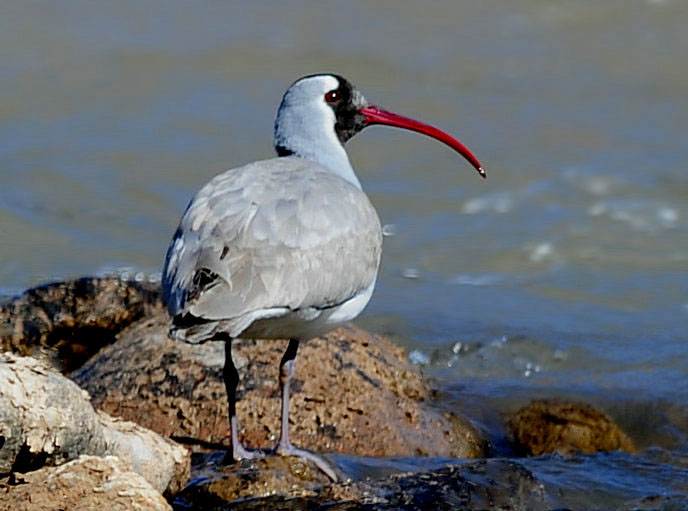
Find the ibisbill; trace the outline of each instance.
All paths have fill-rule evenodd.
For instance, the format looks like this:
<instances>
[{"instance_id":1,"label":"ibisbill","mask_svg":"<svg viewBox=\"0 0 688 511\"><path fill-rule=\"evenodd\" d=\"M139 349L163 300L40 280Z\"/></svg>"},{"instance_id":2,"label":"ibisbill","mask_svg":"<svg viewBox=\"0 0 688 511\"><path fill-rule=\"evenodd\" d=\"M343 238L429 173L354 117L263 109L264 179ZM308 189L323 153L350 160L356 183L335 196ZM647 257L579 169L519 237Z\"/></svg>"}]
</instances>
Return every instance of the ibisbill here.
<instances>
[{"instance_id":1,"label":"ibisbill","mask_svg":"<svg viewBox=\"0 0 688 511\"><path fill-rule=\"evenodd\" d=\"M277 112L274 128L276 158L259 161L221 173L200 189L189 203L167 252L163 273L164 299L172 319L171 338L191 343L225 341L224 379L228 396L232 459L258 458L269 454L296 455L311 461L335 481L338 472L323 456L291 445L289 434L289 397L299 343L322 334L359 315L372 297L382 250L381 222L352 168L343 144L369 125L387 125L411 130L437 139L457 151L485 178L486 174L475 156L459 141L435 127L386 111L370 103L344 78L334 74L318 74L300 78L287 89ZM236 338L290 339L281 362L279 378L282 398L280 436L275 449L249 450L239 440L235 393L240 379L231 356L232 340Z\"/></svg>"}]
</instances>

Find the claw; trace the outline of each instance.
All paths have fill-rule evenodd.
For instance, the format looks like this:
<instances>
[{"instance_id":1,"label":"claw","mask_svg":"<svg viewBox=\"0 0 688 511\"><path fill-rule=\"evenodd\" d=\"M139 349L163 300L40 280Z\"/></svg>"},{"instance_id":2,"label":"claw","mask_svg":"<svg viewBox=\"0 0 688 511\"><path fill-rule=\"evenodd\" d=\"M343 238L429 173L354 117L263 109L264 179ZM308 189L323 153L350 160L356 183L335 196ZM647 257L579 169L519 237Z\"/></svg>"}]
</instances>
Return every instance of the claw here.
<instances>
[{"instance_id":1,"label":"claw","mask_svg":"<svg viewBox=\"0 0 688 511\"><path fill-rule=\"evenodd\" d=\"M338 482L340 479L337 473L336 467L323 456L322 456L310 451L292 446L285 446L279 445L276 450L276 453L283 456L294 456L311 462L333 482Z\"/></svg>"}]
</instances>

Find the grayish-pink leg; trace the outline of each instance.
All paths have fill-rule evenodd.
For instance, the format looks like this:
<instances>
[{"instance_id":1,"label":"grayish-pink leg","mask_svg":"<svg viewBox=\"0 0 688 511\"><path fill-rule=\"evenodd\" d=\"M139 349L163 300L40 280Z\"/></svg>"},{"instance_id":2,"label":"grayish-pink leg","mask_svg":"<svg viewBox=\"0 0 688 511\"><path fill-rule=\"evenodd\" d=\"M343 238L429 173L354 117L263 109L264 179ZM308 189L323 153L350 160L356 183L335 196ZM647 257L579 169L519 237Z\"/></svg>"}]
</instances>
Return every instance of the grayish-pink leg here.
<instances>
[{"instance_id":1,"label":"grayish-pink leg","mask_svg":"<svg viewBox=\"0 0 688 511\"><path fill-rule=\"evenodd\" d=\"M291 444L289 434L289 411L290 385L295 375L295 358L299 343L298 339L291 339L280 364L280 382L282 399L281 420L281 429L280 438L276 448L276 452L283 455L287 455L296 456L310 461L314 464L333 481L338 480L334 467L324 458L312 452L295 447Z\"/></svg>"},{"instance_id":2,"label":"grayish-pink leg","mask_svg":"<svg viewBox=\"0 0 688 511\"><path fill-rule=\"evenodd\" d=\"M223 375L228 399L230 428L231 432L232 451L231 454L234 460L249 459L255 459L265 457L265 452L258 450L250 450L245 448L239 440L238 431L238 423L236 415L236 391L239 381L239 376L231 355L231 339L225 340L225 363L223 371Z\"/></svg>"}]
</instances>

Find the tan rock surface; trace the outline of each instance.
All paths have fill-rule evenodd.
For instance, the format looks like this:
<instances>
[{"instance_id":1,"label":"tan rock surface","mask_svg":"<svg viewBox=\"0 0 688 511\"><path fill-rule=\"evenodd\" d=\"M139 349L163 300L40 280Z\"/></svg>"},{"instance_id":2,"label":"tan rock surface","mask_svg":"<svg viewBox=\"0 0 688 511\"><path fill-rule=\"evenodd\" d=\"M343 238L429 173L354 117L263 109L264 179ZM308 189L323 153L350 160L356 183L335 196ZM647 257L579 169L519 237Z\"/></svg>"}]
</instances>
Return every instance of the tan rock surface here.
<instances>
[{"instance_id":1,"label":"tan rock surface","mask_svg":"<svg viewBox=\"0 0 688 511\"><path fill-rule=\"evenodd\" d=\"M112 456L104 457L84 456L58 467L48 467L16 477L12 484L0 483L0 509L16 511L104 510L111 511L168 511L172 509L163 497L140 475L129 470L127 464Z\"/></svg>"}]
</instances>

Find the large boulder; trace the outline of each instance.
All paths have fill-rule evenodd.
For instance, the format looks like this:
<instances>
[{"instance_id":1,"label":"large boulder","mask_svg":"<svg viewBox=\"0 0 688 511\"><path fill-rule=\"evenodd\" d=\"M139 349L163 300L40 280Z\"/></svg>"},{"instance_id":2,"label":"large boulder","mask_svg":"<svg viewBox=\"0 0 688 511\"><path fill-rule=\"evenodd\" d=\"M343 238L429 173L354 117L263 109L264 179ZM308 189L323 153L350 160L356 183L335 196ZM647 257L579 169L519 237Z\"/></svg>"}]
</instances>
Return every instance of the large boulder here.
<instances>
[{"instance_id":1,"label":"large boulder","mask_svg":"<svg viewBox=\"0 0 688 511\"><path fill-rule=\"evenodd\" d=\"M184 487L189 480L190 472L190 452L184 447L132 422L112 417L100 410L98 414L106 443L106 454L116 456L120 459L133 471L141 475L158 491L167 495L173 495Z\"/></svg>"},{"instance_id":2,"label":"large boulder","mask_svg":"<svg viewBox=\"0 0 688 511\"><path fill-rule=\"evenodd\" d=\"M105 436L98 416L90 403L88 394L75 384L40 361L30 357L19 357L8 353L0 354L0 474L16 471L23 472L39 468L46 464L57 465L76 458L81 454L104 455L106 450Z\"/></svg>"},{"instance_id":3,"label":"large boulder","mask_svg":"<svg viewBox=\"0 0 688 511\"><path fill-rule=\"evenodd\" d=\"M188 481L190 466L189 454L185 448L135 424L115 419L102 412L96 412L91 404L88 393L41 361L30 357L20 357L7 352L0 355L0 475L12 472L24 473L39 469L44 466L59 465L77 458L82 454L98 456L116 455L132 470L142 475L160 492L175 493Z\"/></svg>"},{"instance_id":4,"label":"large boulder","mask_svg":"<svg viewBox=\"0 0 688 511\"><path fill-rule=\"evenodd\" d=\"M314 450L374 456L424 456L475 457L484 454L485 442L468 422L457 416L441 412L431 406L432 391L420 373L409 366L403 350L384 337L370 334L350 326L304 343L296 359L296 381L293 386L290 422L293 442L297 445ZM228 444L227 404L223 380L224 345L215 341L195 346L170 340L167 335L169 320L163 313L132 325L119 333L115 343L106 347L71 376L93 396L94 406L112 415L136 422L163 435L211 445ZM249 447L273 446L279 431L279 408L278 366L286 342L236 340L233 352L242 380L239 390L237 407L242 440Z\"/></svg>"}]
</instances>

